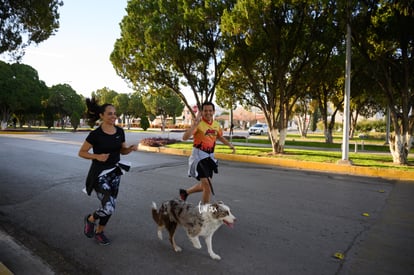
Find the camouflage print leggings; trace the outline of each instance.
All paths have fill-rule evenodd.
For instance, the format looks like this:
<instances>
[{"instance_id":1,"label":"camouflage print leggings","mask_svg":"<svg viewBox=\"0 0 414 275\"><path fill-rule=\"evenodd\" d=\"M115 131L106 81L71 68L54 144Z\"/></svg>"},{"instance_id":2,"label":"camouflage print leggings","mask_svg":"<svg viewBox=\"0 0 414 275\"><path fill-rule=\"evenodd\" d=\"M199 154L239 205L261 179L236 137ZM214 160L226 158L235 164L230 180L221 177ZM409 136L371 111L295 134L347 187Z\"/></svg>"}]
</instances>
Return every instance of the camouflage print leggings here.
<instances>
[{"instance_id":1,"label":"camouflage print leggings","mask_svg":"<svg viewBox=\"0 0 414 275\"><path fill-rule=\"evenodd\" d=\"M116 200L118 193L121 176L113 172L108 173L98 178L99 185L95 189L98 198L101 202L101 207L95 211L94 216L95 219L99 219L99 224L105 226L115 209L116 204Z\"/></svg>"}]
</instances>

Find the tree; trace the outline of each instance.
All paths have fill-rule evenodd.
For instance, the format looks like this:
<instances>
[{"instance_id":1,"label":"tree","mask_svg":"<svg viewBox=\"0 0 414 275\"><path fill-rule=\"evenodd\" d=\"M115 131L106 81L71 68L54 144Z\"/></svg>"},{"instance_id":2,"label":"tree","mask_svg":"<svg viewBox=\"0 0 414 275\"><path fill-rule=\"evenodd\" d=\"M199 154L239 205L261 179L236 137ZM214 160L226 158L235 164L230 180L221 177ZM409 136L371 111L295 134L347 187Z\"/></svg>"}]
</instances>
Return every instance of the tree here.
<instances>
[{"instance_id":1,"label":"tree","mask_svg":"<svg viewBox=\"0 0 414 275\"><path fill-rule=\"evenodd\" d=\"M231 67L233 79L242 83L238 87L245 87L245 90L238 95L245 104L258 107L264 112L269 129L269 135L272 145L273 153L283 153L288 124L292 109L298 98L304 94L310 84L305 80L309 79L313 63L330 55L335 45L339 43L340 32L336 23L335 13L336 9L335 3L330 1L264 1L246 0L237 2L232 10L226 10L222 18L222 25L223 32L231 37L231 46L227 58L234 61Z\"/></svg>"},{"instance_id":2,"label":"tree","mask_svg":"<svg viewBox=\"0 0 414 275\"><path fill-rule=\"evenodd\" d=\"M15 76L11 66L7 63L0 61L0 99L1 121L1 129L3 130L7 127L7 123L11 115L15 108L16 103L14 98L15 92L14 93L16 83L15 82Z\"/></svg>"},{"instance_id":3,"label":"tree","mask_svg":"<svg viewBox=\"0 0 414 275\"><path fill-rule=\"evenodd\" d=\"M60 124L63 129L68 121L66 120L69 118L76 120L80 120L80 114L82 114L86 108L83 98L74 91L70 85L66 84L59 84L51 87L50 90L50 95L46 103L46 107L50 113L58 119ZM76 129L79 124L79 121L74 121L72 124L74 123L76 127L74 127L76 131Z\"/></svg>"},{"instance_id":4,"label":"tree","mask_svg":"<svg viewBox=\"0 0 414 275\"><path fill-rule=\"evenodd\" d=\"M100 89L99 89L94 92L92 92L92 97L94 97L99 103L100 104L106 104L104 103L114 104L114 100L115 98L118 94L116 91L112 90L107 87L105 87Z\"/></svg>"},{"instance_id":5,"label":"tree","mask_svg":"<svg viewBox=\"0 0 414 275\"><path fill-rule=\"evenodd\" d=\"M175 119L177 115L181 115L184 108L184 106L181 102L180 98L173 93L168 90L163 92L152 92L148 93L144 98L144 104L149 112L155 116L160 116L162 123L162 131L164 131L166 126L166 121L168 116L173 117L173 122L175 125ZM159 96L160 93L163 95Z\"/></svg>"},{"instance_id":6,"label":"tree","mask_svg":"<svg viewBox=\"0 0 414 275\"><path fill-rule=\"evenodd\" d=\"M230 117L229 119L230 123L229 127L234 127L234 111L237 107L237 103L240 101L238 95L244 91L244 86L240 86L240 81L233 79L231 71L227 70L224 74L217 87L216 99L217 105L223 108L230 110Z\"/></svg>"},{"instance_id":7,"label":"tree","mask_svg":"<svg viewBox=\"0 0 414 275\"><path fill-rule=\"evenodd\" d=\"M196 100L199 108L204 101L212 101L216 87L228 65L224 53L228 47L227 42L223 40L219 26L220 19L223 11L231 6L232 1L211 0L207 1L179 0L130 0L126 9L127 13L121 23L121 37L116 42L110 58L113 65L120 76L127 79L140 91L163 91L170 88L184 103L192 113L192 108L188 102L183 87L188 87Z\"/></svg>"},{"instance_id":8,"label":"tree","mask_svg":"<svg viewBox=\"0 0 414 275\"><path fill-rule=\"evenodd\" d=\"M70 116L70 121L73 128L75 132L79 126L81 117L80 113L79 113L76 111L74 111Z\"/></svg>"},{"instance_id":9,"label":"tree","mask_svg":"<svg viewBox=\"0 0 414 275\"><path fill-rule=\"evenodd\" d=\"M337 47L337 52L334 54L329 54L323 59L315 61L312 67L314 72L310 75L318 75L314 79L310 80L310 95L317 101L321 117L322 118L325 141L327 144L333 143L333 135L336 119L336 114L343 109L344 91L344 59L345 55Z\"/></svg>"},{"instance_id":10,"label":"tree","mask_svg":"<svg viewBox=\"0 0 414 275\"><path fill-rule=\"evenodd\" d=\"M47 39L56 32L59 27L59 13L58 11L59 7L63 5L63 1L57 0L38 0L34 1L30 0L2 0L0 7L0 53L9 52L17 58L21 57L24 52L24 48L33 43L37 44Z\"/></svg>"},{"instance_id":11,"label":"tree","mask_svg":"<svg viewBox=\"0 0 414 275\"><path fill-rule=\"evenodd\" d=\"M312 108L315 104L310 97L306 98L307 97L303 97L299 99L295 105L292 110L294 114L294 120L298 128L299 133L302 137L306 137L307 135L308 130L310 126L310 119L311 115L315 112L315 108Z\"/></svg>"},{"instance_id":12,"label":"tree","mask_svg":"<svg viewBox=\"0 0 414 275\"><path fill-rule=\"evenodd\" d=\"M118 116L120 116L122 113L123 120L123 122L124 126L127 122L128 124L128 130L130 127L129 120L130 114L128 109L129 103L129 95L127 94L122 93L117 95L116 95L114 99L113 100L113 104L115 107L117 111Z\"/></svg>"},{"instance_id":13,"label":"tree","mask_svg":"<svg viewBox=\"0 0 414 275\"><path fill-rule=\"evenodd\" d=\"M353 52L352 63L355 65L352 73L350 105L350 132L349 137L353 139L357 126L358 119L360 115L368 118L380 113L385 114L387 104L386 99L380 91L380 88L373 77L372 78L371 70L366 64L366 60L356 51Z\"/></svg>"},{"instance_id":14,"label":"tree","mask_svg":"<svg viewBox=\"0 0 414 275\"><path fill-rule=\"evenodd\" d=\"M319 103L315 100L313 100L311 104L312 109L314 110L312 113L310 120L310 129L311 131L315 131L317 130L318 122L321 116L320 112Z\"/></svg>"},{"instance_id":15,"label":"tree","mask_svg":"<svg viewBox=\"0 0 414 275\"><path fill-rule=\"evenodd\" d=\"M47 97L47 87L43 81L39 80L38 74L36 70L30 66L18 63L10 64L0 61L0 108L2 116L1 119L1 125L3 130L7 127L7 123L13 113L19 118L21 124L25 116L36 114L40 113L42 100Z\"/></svg>"},{"instance_id":16,"label":"tree","mask_svg":"<svg viewBox=\"0 0 414 275\"><path fill-rule=\"evenodd\" d=\"M130 97L128 108L128 114L130 114L130 116L133 116L141 119L141 127L145 130L149 129L149 124L147 114L148 116L148 112L143 102L143 98L140 92L134 92Z\"/></svg>"},{"instance_id":17,"label":"tree","mask_svg":"<svg viewBox=\"0 0 414 275\"><path fill-rule=\"evenodd\" d=\"M68 103L70 107L69 107L72 111L69 115L71 125L73 128L75 132L79 126L82 115L85 112L86 108L86 104L85 99L82 95L78 95L75 91L75 94L71 93L71 99Z\"/></svg>"},{"instance_id":18,"label":"tree","mask_svg":"<svg viewBox=\"0 0 414 275\"><path fill-rule=\"evenodd\" d=\"M145 131L150 127L150 123L148 117L146 116L142 116L141 118L141 122L140 124L142 129Z\"/></svg>"},{"instance_id":19,"label":"tree","mask_svg":"<svg viewBox=\"0 0 414 275\"><path fill-rule=\"evenodd\" d=\"M360 3L356 15L351 22L355 44L360 54L364 56L371 73L387 102L394 131L390 138L389 144L394 164L408 164L408 153L413 143L414 123L414 117L413 113L414 105L413 73L414 67L414 9L410 1L384 1L366 2Z\"/></svg>"}]
</instances>

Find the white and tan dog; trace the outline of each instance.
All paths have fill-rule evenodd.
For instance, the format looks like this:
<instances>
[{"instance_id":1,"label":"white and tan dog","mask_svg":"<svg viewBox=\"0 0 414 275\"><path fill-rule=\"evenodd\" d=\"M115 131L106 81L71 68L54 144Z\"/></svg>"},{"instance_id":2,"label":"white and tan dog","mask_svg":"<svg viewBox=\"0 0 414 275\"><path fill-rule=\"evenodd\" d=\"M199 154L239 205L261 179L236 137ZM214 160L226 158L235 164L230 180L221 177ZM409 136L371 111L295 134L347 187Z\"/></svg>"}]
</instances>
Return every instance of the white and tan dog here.
<instances>
[{"instance_id":1,"label":"white and tan dog","mask_svg":"<svg viewBox=\"0 0 414 275\"><path fill-rule=\"evenodd\" d=\"M209 204L205 204L196 206L181 200L170 200L162 203L161 207L158 210L155 202L153 202L152 211L152 215L154 220L158 226L158 238L162 241L162 230L164 226L169 233L169 239L173 249L177 252L181 251L181 249L176 243L174 237L177 226L180 225L184 227L190 240L195 248L200 249L201 245L199 240L199 236L204 236L208 252L212 259L220 260L222 258L212 250L212 237L215 232L223 223L231 227L232 227L236 219L230 211L230 208L222 202L217 202Z\"/></svg>"}]
</instances>

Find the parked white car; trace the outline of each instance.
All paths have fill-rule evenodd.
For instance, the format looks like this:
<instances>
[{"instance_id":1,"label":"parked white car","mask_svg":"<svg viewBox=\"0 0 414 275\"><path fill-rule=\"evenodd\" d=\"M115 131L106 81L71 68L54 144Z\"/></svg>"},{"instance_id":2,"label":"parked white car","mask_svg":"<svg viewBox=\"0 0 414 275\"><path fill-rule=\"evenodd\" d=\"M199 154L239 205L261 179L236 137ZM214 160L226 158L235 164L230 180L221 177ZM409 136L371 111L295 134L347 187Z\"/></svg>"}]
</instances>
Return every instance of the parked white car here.
<instances>
[{"instance_id":1,"label":"parked white car","mask_svg":"<svg viewBox=\"0 0 414 275\"><path fill-rule=\"evenodd\" d=\"M258 135L267 134L268 132L268 125L263 123L257 123L249 128L248 131L249 135Z\"/></svg>"}]
</instances>

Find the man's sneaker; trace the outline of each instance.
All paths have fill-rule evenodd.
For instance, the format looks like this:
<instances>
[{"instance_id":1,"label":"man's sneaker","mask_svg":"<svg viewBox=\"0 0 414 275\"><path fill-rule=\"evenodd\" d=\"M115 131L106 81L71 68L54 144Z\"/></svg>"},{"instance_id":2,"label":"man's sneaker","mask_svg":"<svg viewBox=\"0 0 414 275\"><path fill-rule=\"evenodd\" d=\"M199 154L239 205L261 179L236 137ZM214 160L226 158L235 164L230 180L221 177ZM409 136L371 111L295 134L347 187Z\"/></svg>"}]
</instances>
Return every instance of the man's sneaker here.
<instances>
[{"instance_id":1,"label":"man's sneaker","mask_svg":"<svg viewBox=\"0 0 414 275\"><path fill-rule=\"evenodd\" d=\"M186 200L188 196L188 194L186 190L182 189L180 189L179 192L181 200L186 201Z\"/></svg>"},{"instance_id":2,"label":"man's sneaker","mask_svg":"<svg viewBox=\"0 0 414 275\"><path fill-rule=\"evenodd\" d=\"M84 219L84 233L88 238L92 238L94 235L94 231L95 223L90 222L88 219L90 215L86 215Z\"/></svg>"},{"instance_id":3,"label":"man's sneaker","mask_svg":"<svg viewBox=\"0 0 414 275\"><path fill-rule=\"evenodd\" d=\"M99 232L101 233L95 233L95 240L97 240L100 245L109 245L110 243L109 239L104 235L104 232Z\"/></svg>"}]
</instances>

